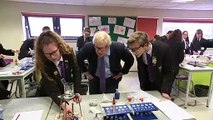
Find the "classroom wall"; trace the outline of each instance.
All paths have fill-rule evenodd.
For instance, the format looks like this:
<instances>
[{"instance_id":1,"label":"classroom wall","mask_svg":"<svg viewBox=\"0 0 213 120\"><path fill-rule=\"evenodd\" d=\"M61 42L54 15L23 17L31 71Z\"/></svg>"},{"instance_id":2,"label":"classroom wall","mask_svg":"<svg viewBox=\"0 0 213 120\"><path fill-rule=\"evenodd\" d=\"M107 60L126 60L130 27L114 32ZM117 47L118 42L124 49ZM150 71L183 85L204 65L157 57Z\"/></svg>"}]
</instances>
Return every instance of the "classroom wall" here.
<instances>
[{"instance_id":1,"label":"classroom wall","mask_svg":"<svg viewBox=\"0 0 213 120\"><path fill-rule=\"evenodd\" d=\"M118 16L135 16L153 18L159 18L157 30L157 33L161 35L162 29L162 22L164 17L181 18L213 18L213 11L200 11L192 10L194 11L178 10L170 10L148 9L140 9L132 8L110 7L103 7L83 6L61 5L48 4L30 3L12 2L10 1L0 0L0 42L5 46L3 47L8 48L19 49L24 39L23 34L22 21L21 12L31 12L50 13L69 14L88 15L97 15ZM68 43L71 45L76 46L75 43L71 42L73 43Z\"/></svg>"}]
</instances>

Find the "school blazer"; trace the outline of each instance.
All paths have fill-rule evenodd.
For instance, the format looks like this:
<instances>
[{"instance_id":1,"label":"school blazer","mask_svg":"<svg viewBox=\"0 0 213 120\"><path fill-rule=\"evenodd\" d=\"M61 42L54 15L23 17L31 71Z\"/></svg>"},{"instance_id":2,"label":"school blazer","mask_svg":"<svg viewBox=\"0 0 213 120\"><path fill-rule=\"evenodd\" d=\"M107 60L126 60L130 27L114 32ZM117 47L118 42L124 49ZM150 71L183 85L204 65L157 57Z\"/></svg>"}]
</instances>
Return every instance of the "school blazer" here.
<instances>
[{"instance_id":1,"label":"school blazer","mask_svg":"<svg viewBox=\"0 0 213 120\"><path fill-rule=\"evenodd\" d=\"M165 43L161 41L153 41L155 42L151 42L152 46L152 53L153 71L154 71L153 78L154 79L153 81L157 86L158 87L157 89L161 92L170 93L171 86L173 82L174 70L172 64L171 52L168 45ZM148 80L148 74L146 74L147 66L143 61L143 57L142 56L138 58L137 57L138 67L138 72L139 80L142 82L140 83L142 88L143 90L143 85L146 80ZM156 60L153 60L154 59Z\"/></svg>"},{"instance_id":2,"label":"school blazer","mask_svg":"<svg viewBox=\"0 0 213 120\"><path fill-rule=\"evenodd\" d=\"M57 105L60 105L60 98L59 100L58 96L64 93L64 89L63 85L61 81L62 78L57 68L54 63L50 61L46 61L45 64L44 73L42 73L42 78L40 82L40 86L39 91L40 96L50 96ZM79 69L76 61L72 56L71 54L65 54L63 55L62 55L65 68L67 79L68 77L67 82L74 82L74 92L76 93L80 93L81 91L81 81Z\"/></svg>"}]
</instances>

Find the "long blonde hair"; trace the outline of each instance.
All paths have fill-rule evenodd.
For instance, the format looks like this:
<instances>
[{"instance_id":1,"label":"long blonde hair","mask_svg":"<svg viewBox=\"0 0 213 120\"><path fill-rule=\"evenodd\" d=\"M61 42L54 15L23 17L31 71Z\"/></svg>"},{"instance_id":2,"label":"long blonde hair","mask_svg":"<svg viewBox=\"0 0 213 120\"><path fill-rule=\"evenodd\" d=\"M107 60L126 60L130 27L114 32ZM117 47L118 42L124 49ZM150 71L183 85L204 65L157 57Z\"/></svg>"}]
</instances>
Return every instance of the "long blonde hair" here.
<instances>
[{"instance_id":1,"label":"long blonde hair","mask_svg":"<svg viewBox=\"0 0 213 120\"><path fill-rule=\"evenodd\" d=\"M61 37L56 33L51 31L49 31L41 33L39 37L37 38L36 43L36 47L35 51L36 50L35 54L36 62L36 74L40 76L42 72L43 73L45 74L44 72L45 62L48 61L48 60L44 54L43 49L44 46L49 44L54 43L57 45L59 50L61 54L72 54L70 55L75 56L74 53L73 48L67 45Z\"/></svg>"}]
</instances>

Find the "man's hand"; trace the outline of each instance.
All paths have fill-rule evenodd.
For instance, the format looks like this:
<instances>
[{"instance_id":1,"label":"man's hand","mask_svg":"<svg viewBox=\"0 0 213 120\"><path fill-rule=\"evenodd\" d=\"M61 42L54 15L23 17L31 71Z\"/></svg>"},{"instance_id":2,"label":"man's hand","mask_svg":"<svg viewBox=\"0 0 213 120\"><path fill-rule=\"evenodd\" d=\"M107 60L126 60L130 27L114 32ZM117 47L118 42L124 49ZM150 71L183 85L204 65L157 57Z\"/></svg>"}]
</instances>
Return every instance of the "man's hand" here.
<instances>
[{"instance_id":1,"label":"man's hand","mask_svg":"<svg viewBox=\"0 0 213 120\"><path fill-rule=\"evenodd\" d=\"M0 59L3 59L4 57L4 55L2 54L0 54Z\"/></svg>"},{"instance_id":2,"label":"man's hand","mask_svg":"<svg viewBox=\"0 0 213 120\"><path fill-rule=\"evenodd\" d=\"M87 78L88 80L92 80L93 78L93 77L89 72L85 72L84 74Z\"/></svg>"},{"instance_id":3,"label":"man's hand","mask_svg":"<svg viewBox=\"0 0 213 120\"><path fill-rule=\"evenodd\" d=\"M113 78L117 80L118 79L122 77L123 73L119 72L119 74L115 75L113 75Z\"/></svg>"},{"instance_id":4,"label":"man's hand","mask_svg":"<svg viewBox=\"0 0 213 120\"><path fill-rule=\"evenodd\" d=\"M163 93L162 91L161 96L167 99L172 100L172 98L170 97L171 96L166 93Z\"/></svg>"}]
</instances>

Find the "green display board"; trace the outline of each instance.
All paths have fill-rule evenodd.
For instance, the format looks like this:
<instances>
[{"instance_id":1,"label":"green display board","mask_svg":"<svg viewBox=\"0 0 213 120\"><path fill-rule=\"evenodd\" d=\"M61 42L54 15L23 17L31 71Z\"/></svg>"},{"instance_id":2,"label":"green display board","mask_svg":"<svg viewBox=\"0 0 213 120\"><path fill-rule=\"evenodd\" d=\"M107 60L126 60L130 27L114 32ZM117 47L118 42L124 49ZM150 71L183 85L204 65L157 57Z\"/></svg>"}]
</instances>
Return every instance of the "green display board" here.
<instances>
[{"instance_id":1,"label":"green display board","mask_svg":"<svg viewBox=\"0 0 213 120\"><path fill-rule=\"evenodd\" d=\"M114 16L100 16L90 15L88 20L88 24L91 30L92 35L95 28L96 29L102 30L108 32L111 37L113 41L117 41L119 40L125 42L130 34L136 30L136 17L126 17L118 16L120 17Z\"/></svg>"}]
</instances>

